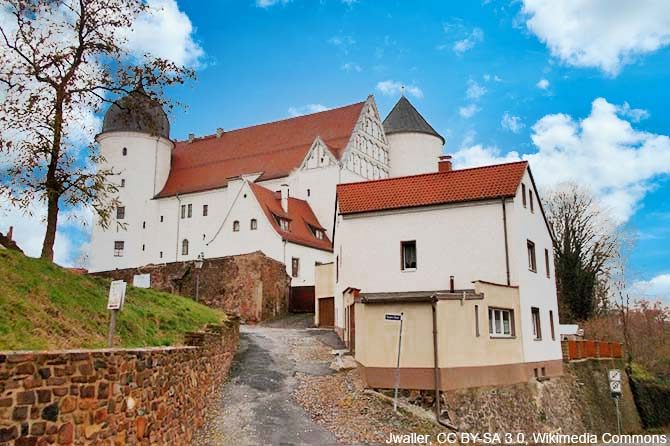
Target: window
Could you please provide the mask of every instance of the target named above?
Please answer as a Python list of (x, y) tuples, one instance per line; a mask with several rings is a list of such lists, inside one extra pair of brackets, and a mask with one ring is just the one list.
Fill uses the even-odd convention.
[(142, 226), (143, 229), (146, 229), (146, 223), (147, 222), (143, 221)]
[(145, 251), (145, 244), (143, 244), (142, 247), (142, 251)]
[(324, 231), (319, 229), (316, 229), (314, 232), (315, 237), (319, 240), (323, 240), (325, 238)]
[(310, 189), (307, 189), (307, 196), (310, 197), (311, 196), (311, 192)]
[(202, 215), (204, 216), (208, 216), (208, 205), (203, 205)]
[(189, 241), (186, 239), (185, 238), (182, 242), (182, 254), (183, 256), (188, 255), (189, 247)]
[(290, 224), (289, 220), (282, 218), (277, 217), (277, 220), (279, 224), (281, 229), (284, 231), (289, 231), (290, 229)]
[(489, 316), (489, 334), (493, 337), (510, 337), (514, 336), (514, 326), (513, 311), (508, 309), (490, 308), (488, 309)]
[(114, 257), (123, 257), (124, 247), (124, 241), (115, 241), (114, 244)]
[(188, 204), (188, 208), (187, 206), (188, 212), (188, 218), (192, 218), (192, 204)]
[(551, 309), (549, 312), (550, 326), (551, 336), (552, 340), (555, 340), (555, 332), (553, 315), (553, 311)]
[(124, 206), (120, 206), (118, 207), (117, 208), (117, 214), (116, 218), (119, 220), (121, 220), (125, 218), (125, 208)]
[(125, 187), (125, 179), (121, 179), (121, 182), (120, 187), (123, 187), (121, 188)]
[(233, 222), (233, 232), (239, 232), (240, 228), (240, 224), (237, 220)]
[(532, 241), (528, 240), (527, 241), (528, 263), (529, 270), (533, 272), (537, 272), (536, 261), (535, 249), (535, 245)]
[(299, 277), (299, 258), (292, 257), (292, 271), (291, 273), (292, 277), (296, 278)]
[(161, 258), (163, 258), (163, 253), (164, 252), (160, 251), (159, 256)]
[(544, 250), (545, 256), (545, 261), (546, 277), (549, 278), (550, 276), (550, 265), (549, 250), (547, 249)]
[(250, 229), (253, 230), (257, 230), (257, 220), (255, 219), (251, 219), (250, 222)]
[(160, 222), (164, 222), (164, 216), (161, 215), (160, 218)]
[(475, 331), (476, 337), (479, 337), (480, 336), (479, 317), (479, 306), (477, 305), (474, 306), (475, 320)]
[(123, 156), (127, 156), (127, 149), (128, 148), (124, 147), (122, 149), (122, 154)]
[(533, 307), (531, 309), (532, 316), (533, 334), (535, 340), (541, 340), (542, 336), (541, 335), (541, 328), (540, 315), (539, 308)]
[(531, 212), (534, 212), (534, 205), (533, 192), (531, 191), (529, 191), (529, 196), (530, 208)]
[(413, 270), (417, 268), (417, 262), (416, 241), (405, 241), (401, 243), (401, 270)]
[(185, 219), (186, 217), (186, 205), (181, 205), (181, 219)]
[(522, 182), (522, 202), (524, 209), (527, 205), (526, 190), (526, 188), (525, 183), (524, 185)]

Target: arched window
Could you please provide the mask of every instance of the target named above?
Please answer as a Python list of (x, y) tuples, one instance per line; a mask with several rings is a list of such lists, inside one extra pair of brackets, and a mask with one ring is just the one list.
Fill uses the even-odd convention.
[(250, 222), (250, 229), (253, 230), (257, 230), (257, 220), (255, 219), (251, 219)]
[(186, 239), (185, 238), (182, 242), (182, 255), (188, 255), (189, 247), (189, 241)]
[(123, 156), (127, 156), (127, 149), (128, 148), (124, 147), (122, 149), (122, 154)]
[(239, 232), (240, 228), (240, 224), (237, 220), (233, 222), (233, 231), (235, 232)]

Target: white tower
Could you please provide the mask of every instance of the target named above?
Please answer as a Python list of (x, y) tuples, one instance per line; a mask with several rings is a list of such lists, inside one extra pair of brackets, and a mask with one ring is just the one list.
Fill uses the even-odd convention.
[(96, 138), (101, 154), (105, 160), (98, 168), (111, 168), (117, 174), (109, 179), (118, 186), (119, 209), (113, 210), (110, 227), (106, 230), (98, 225), (94, 225), (91, 243), (91, 271), (100, 271), (140, 264), (147, 258), (149, 234), (155, 233), (150, 228), (156, 225), (156, 203), (152, 198), (163, 189), (170, 171), (171, 153), (174, 145), (169, 136), (169, 121), (160, 104), (150, 98), (141, 87), (113, 104), (105, 114), (102, 131)]
[(382, 123), (389, 142), (390, 177), (396, 177), (436, 172), (438, 168), (438, 160), (446, 140), (432, 128), (406, 97), (402, 96)]

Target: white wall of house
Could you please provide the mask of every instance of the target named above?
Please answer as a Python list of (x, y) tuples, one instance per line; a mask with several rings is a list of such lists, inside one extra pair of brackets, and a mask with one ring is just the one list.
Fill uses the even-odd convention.
[[(559, 318), (551, 237), (543, 216), (540, 201), (527, 170), (521, 183), (526, 186), (526, 194), (533, 193), (533, 211), (531, 212), (529, 195), (527, 195), (526, 207), (523, 206), (522, 187), (520, 186), (516, 197), (508, 207), (510, 254), (514, 280), (519, 286), (520, 293), (522, 326), (524, 331), (523, 344), (525, 357), (527, 362), (561, 359), (562, 355), (558, 328)], [(533, 331), (531, 307), (539, 308), (541, 328), (541, 340), (536, 340)], [(527, 243), (528, 239), (535, 244), (536, 272), (530, 271), (529, 266)], [(545, 265), (545, 248), (549, 253), (549, 278)], [(551, 333), (550, 310), (553, 317), (554, 331), (554, 340)]]
[(436, 172), (438, 167), (438, 157), (442, 155), (443, 145), (442, 140), (435, 136), (422, 133), (395, 133), (388, 136), (390, 160), (390, 177), (398, 177), (432, 172)]

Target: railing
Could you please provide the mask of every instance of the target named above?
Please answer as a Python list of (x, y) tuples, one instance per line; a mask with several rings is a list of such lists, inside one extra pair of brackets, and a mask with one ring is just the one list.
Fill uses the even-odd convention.
[(622, 344), (617, 342), (613, 342), (590, 340), (567, 340), (562, 341), (563, 357), (566, 361), (594, 358), (623, 358), (623, 353)]

